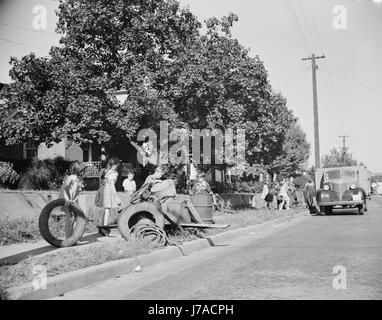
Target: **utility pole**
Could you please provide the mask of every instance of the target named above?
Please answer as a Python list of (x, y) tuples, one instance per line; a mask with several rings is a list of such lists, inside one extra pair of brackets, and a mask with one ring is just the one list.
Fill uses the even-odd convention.
[(312, 72), (313, 94), (313, 103), (314, 117), (314, 121), (315, 153), (315, 166), (316, 168), (320, 168), (320, 153), (319, 132), (319, 122), (318, 111), (317, 92), (317, 88), (316, 69), (317, 71), (318, 67), (316, 64), (316, 60), (325, 58), (325, 56), (324, 55), (320, 56), (315, 56), (315, 54), (312, 54), (312, 56), (305, 58), (301, 59), (304, 60), (312, 60)]
[(346, 138), (350, 137), (349, 136), (343, 135), (338, 137), (342, 138), (343, 147), (342, 150), (343, 148), (343, 153), (345, 153), (347, 149), (346, 146)]
[(349, 136), (343, 135), (338, 137), (342, 138), (343, 147), (342, 150), (343, 151), (342, 154), (342, 160), (344, 166), (345, 162), (344, 164), (345, 159), (345, 155), (347, 151), (348, 148), (346, 146), (346, 138), (350, 137)]

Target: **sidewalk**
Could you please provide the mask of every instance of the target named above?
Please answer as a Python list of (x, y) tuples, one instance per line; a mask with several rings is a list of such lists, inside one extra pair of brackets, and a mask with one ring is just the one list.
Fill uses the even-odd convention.
[[(44, 240), (42, 240), (32, 243), (24, 243), (8, 245), (0, 246), (0, 264), (15, 264), (31, 256), (40, 255), (59, 249), (63, 250), (64, 248), (58, 248), (51, 245)], [(113, 230), (110, 237), (105, 238), (97, 233), (93, 233), (85, 234), (81, 241), (76, 245), (85, 245), (93, 242), (100, 241), (113, 241), (113, 239), (120, 238), (119, 231)], [(99, 239), (102, 238), (102, 240)]]

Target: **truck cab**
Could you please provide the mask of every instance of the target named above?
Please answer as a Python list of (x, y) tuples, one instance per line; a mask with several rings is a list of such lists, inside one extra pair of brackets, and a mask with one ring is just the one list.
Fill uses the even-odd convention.
[(317, 205), (319, 206), (321, 215), (330, 214), (334, 208), (357, 208), (360, 215), (364, 215), (364, 211), (367, 211), (367, 193), (366, 189), (368, 184), (370, 188), (370, 179), (368, 176), (368, 171), (363, 166), (356, 166), (352, 167), (321, 168), (316, 170), (315, 176), (316, 180), (316, 186), (317, 190), (316, 195)]

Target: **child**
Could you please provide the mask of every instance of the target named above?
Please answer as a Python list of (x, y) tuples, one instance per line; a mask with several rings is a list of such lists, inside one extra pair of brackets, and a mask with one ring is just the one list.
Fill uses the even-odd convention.
[[(83, 173), (83, 168), (77, 160), (70, 167), (68, 175), (65, 176), (64, 181), (59, 193), (59, 198), (64, 198), (66, 201), (78, 203), (78, 198), (79, 194), (83, 187), (82, 177)], [(75, 226), (75, 218), (70, 211), (67, 206), (63, 206), (63, 211), (66, 216), (66, 221), (65, 230), (67, 239), (73, 234), (73, 230)]]
[(261, 199), (265, 201), (265, 206), (263, 207), (267, 207), (266, 197), (269, 193), (268, 183), (266, 182), (265, 181), (262, 192)]
[(115, 185), (118, 175), (117, 169), (119, 168), (120, 164), (120, 160), (117, 158), (112, 158), (108, 161), (106, 169), (103, 175), (104, 192), (103, 203), (104, 210), (103, 221), (103, 225), (107, 227), (111, 208), (117, 208), (121, 205), (121, 201), (118, 196), (116, 190)]
[(197, 175), (197, 179), (192, 189), (192, 194), (212, 194), (212, 191), (209, 184), (205, 181), (205, 174), (203, 173), (198, 173)]
[(135, 192), (136, 190), (136, 184), (134, 180), (134, 174), (133, 172), (129, 172), (127, 177), (123, 182), (123, 186), (125, 193), (129, 196), (129, 200)]
[(274, 187), (271, 183), (269, 190), (264, 199), (266, 204), (266, 208), (270, 209), (271, 211), (274, 200)]
[(161, 167), (157, 167), (152, 175), (147, 176), (147, 177), (144, 184), (148, 184), (151, 187), (155, 184), (162, 181), (161, 179), (163, 175), (163, 171)]
[(280, 191), (278, 197), (279, 201), (278, 206), (279, 204), (279, 210), (282, 210), (285, 204), (286, 207), (286, 210), (289, 210), (290, 203), (290, 199), (288, 194), (288, 190), (289, 186), (288, 183), (288, 179), (283, 179), (281, 183)]

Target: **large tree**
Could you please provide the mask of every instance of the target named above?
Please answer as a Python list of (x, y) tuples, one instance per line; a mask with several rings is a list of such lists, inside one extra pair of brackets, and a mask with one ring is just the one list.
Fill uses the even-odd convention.
[[(57, 30), (62, 35), (60, 46), (52, 48), (48, 57), (40, 58), (32, 54), (19, 59), (11, 58), (12, 68), (10, 74), (13, 81), (1, 94), (7, 102), (0, 107), (0, 136), (5, 137), (8, 143), (20, 143), (32, 138), (40, 142), (58, 141), (67, 136), (78, 142), (114, 143), (135, 138), (138, 131), (143, 128), (158, 129), (160, 120), (167, 120), (171, 127), (235, 129), (241, 128), (246, 130), (246, 159), (250, 164), (259, 163), (268, 166), (284, 155), (283, 146), (287, 132), (296, 119), (287, 107), (285, 98), (272, 90), (264, 65), (258, 56), (250, 57), (248, 49), (244, 48), (231, 36), (231, 27), (238, 18), (233, 13), (221, 19), (213, 18), (206, 20), (205, 32), (201, 32), (201, 25), (193, 14), (173, 0), (142, 0), (138, 1), (110, 0), (60, 0)], [(121, 89), (127, 91), (127, 100), (120, 105), (111, 93)]]
[(280, 174), (285, 176), (298, 174), (307, 169), (308, 161), (310, 154), (310, 145), (306, 139), (306, 135), (299, 124), (294, 122), (287, 132), (284, 140), (282, 146), (282, 152), (277, 158), (269, 167), (271, 172)]

